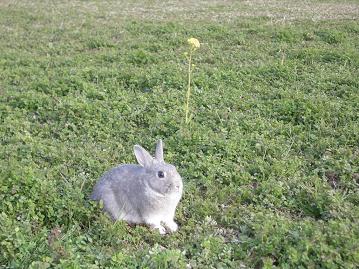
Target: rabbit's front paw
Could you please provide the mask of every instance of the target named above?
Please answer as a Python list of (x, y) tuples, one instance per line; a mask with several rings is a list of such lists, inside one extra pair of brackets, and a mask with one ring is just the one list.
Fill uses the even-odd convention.
[(170, 221), (165, 221), (164, 223), (165, 225), (171, 233), (176, 231), (178, 230), (178, 226), (177, 223), (176, 223), (172, 220), (168, 220)]
[(159, 226), (154, 227), (154, 229), (158, 229), (159, 233), (162, 235), (166, 234), (166, 229), (161, 225), (157, 225)]

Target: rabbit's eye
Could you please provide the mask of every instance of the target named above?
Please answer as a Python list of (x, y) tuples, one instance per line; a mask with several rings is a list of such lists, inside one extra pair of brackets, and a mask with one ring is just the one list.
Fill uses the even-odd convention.
[(165, 177), (165, 173), (162, 171), (158, 171), (158, 177), (160, 178), (164, 178)]

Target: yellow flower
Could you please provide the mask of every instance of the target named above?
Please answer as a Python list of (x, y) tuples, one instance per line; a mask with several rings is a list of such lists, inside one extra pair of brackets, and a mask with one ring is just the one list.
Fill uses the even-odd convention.
[(198, 39), (194, 38), (190, 38), (187, 40), (188, 44), (192, 47), (190, 48), (196, 49), (200, 47), (200, 43)]

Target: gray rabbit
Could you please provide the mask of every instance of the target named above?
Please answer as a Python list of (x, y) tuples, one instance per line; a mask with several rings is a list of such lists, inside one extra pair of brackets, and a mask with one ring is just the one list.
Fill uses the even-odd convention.
[(183, 187), (182, 179), (174, 166), (164, 162), (163, 153), (163, 142), (158, 140), (154, 159), (145, 149), (138, 145), (134, 145), (134, 153), (139, 165), (131, 164), (126, 164), (116, 167), (105, 173), (95, 186), (90, 199), (103, 201), (104, 210), (110, 214), (114, 220), (123, 220), (131, 224), (145, 224), (154, 229), (158, 229), (161, 234), (165, 234), (166, 230), (172, 233), (178, 229), (178, 225), (174, 221), (175, 209), (182, 195)]

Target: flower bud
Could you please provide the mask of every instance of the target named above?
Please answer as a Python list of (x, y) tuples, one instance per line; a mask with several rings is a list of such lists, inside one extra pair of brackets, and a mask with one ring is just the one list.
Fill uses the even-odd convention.
[(190, 48), (196, 49), (200, 47), (200, 43), (198, 39), (194, 38), (190, 38), (187, 40), (188, 44), (192, 47)]

